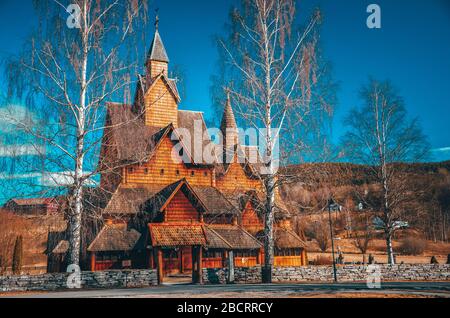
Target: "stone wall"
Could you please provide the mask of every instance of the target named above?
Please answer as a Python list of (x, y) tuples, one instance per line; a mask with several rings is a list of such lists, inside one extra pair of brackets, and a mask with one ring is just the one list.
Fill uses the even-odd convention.
[[(83, 272), (81, 274), (81, 282), (82, 288), (90, 288), (94, 289), (105, 288), (122, 288), (147, 287), (157, 285), (157, 275), (156, 270), (124, 270), (122, 271)], [(32, 276), (0, 276), (0, 291), (49, 291), (69, 289), (67, 284), (70, 273), (54, 273)]]
[[(450, 265), (412, 264), (400, 264), (398, 265), (378, 265), (381, 272), (381, 281), (450, 281)], [(329, 282), (333, 280), (333, 271), (332, 266), (309, 266), (305, 267), (278, 267), (273, 270), (273, 282)], [(338, 266), (337, 271), (338, 280), (342, 282), (361, 281), (366, 281), (369, 274), (367, 266), (347, 265), (349, 266)], [(251, 268), (235, 268), (235, 283), (261, 283), (261, 267), (253, 267)], [(227, 276), (227, 268), (220, 269), (203, 269), (203, 280), (205, 284), (225, 284)]]
[[(133, 288), (153, 286), (157, 285), (157, 275), (156, 270), (125, 270), (121, 271), (81, 272), (81, 284), (83, 288)], [(401, 264), (399, 265), (380, 265), (381, 275), (381, 281), (450, 281), (450, 265), (439, 265)], [(67, 282), (70, 274), (64, 273), (56, 273), (33, 276), (0, 276), (0, 291), (47, 291), (68, 289)], [(278, 267), (273, 270), (273, 282), (330, 282), (333, 278), (332, 266), (309, 266), (307, 267)], [(367, 266), (339, 266), (337, 273), (339, 282), (364, 281), (368, 278)], [(252, 284), (261, 283), (261, 266), (246, 268), (235, 268), (235, 284)], [(208, 284), (226, 284), (227, 268), (218, 269), (203, 269), (203, 283)]]
[[(235, 278), (234, 282), (238, 284), (256, 284), (261, 282), (261, 269), (260, 265), (255, 267), (240, 268), (235, 268)], [(228, 268), (219, 268), (217, 269), (203, 269), (203, 282), (206, 284), (226, 284), (228, 275)]]
[[(397, 265), (379, 265), (382, 281), (443, 281), (450, 280), (450, 265), (413, 264), (399, 264)], [(297, 267), (275, 268), (273, 274), (273, 282), (327, 282), (333, 280), (333, 271), (332, 266), (310, 266), (306, 267)], [(366, 266), (349, 265), (347, 266), (337, 266), (337, 274), (338, 280), (342, 282), (361, 281), (365, 281), (369, 275), (374, 271), (369, 272)]]

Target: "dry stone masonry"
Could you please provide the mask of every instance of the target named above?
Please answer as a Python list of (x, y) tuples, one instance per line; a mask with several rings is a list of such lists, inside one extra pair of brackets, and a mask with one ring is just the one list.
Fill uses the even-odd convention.
[[(124, 270), (120, 271), (81, 272), (81, 288), (101, 289), (112, 288), (138, 288), (158, 285), (156, 270)], [(381, 281), (450, 281), (450, 265), (414, 264), (401, 264), (399, 265), (380, 265), (381, 275)], [(54, 273), (32, 276), (0, 276), (0, 291), (4, 292), (15, 291), (51, 291), (69, 289), (67, 284), (69, 273)], [(315, 282), (332, 282), (333, 275), (331, 266), (309, 266), (307, 267), (276, 267), (273, 272), (273, 282), (278, 283)], [(366, 281), (368, 275), (367, 266), (353, 266), (338, 266), (338, 278), (340, 282)], [(235, 284), (254, 284), (261, 283), (261, 266), (241, 268), (235, 268)], [(225, 267), (216, 269), (203, 269), (203, 283), (208, 284), (227, 284), (228, 271)]]
[[(450, 281), (450, 265), (414, 264), (400, 264), (398, 265), (380, 265), (381, 275), (381, 281)], [(277, 283), (286, 282), (329, 282), (333, 280), (333, 271), (331, 266), (310, 266), (306, 267), (278, 267), (273, 269), (273, 282)], [(366, 281), (369, 274), (367, 266), (348, 265), (338, 267), (337, 272), (338, 280), (343, 282), (362, 281)], [(252, 267), (250, 268), (236, 268), (235, 273), (235, 283), (261, 283), (261, 267)], [(227, 280), (227, 268), (220, 269), (203, 269), (203, 280), (205, 284), (225, 284)]]
[[(81, 272), (81, 284), (82, 288), (100, 289), (113, 288), (133, 288), (154, 286), (158, 284), (157, 279), (156, 270), (124, 270), (120, 271), (86, 272)], [(6, 292), (11, 291), (51, 291), (68, 289), (68, 279), (70, 274), (66, 273), (54, 273), (32, 276), (0, 276), (0, 291)]]

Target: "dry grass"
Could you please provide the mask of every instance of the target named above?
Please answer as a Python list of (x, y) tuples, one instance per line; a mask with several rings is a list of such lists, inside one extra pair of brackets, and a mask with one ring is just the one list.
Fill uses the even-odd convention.
[[(440, 264), (445, 264), (447, 260), (447, 255), (450, 254), (450, 243), (436, 243), (428, 241), (426, 245), (427, 245), (422, 255), (397, 255), (396, 258), (398, 263), (402, 262), (416, 264), (429, 264), (432, 256), (436, 256)], [(338, 248), (343, 252), (345, 262), (362, 262), (362, 256), (353, 243), (353, 239), (343, 239), (335, 240), (335, 251), (337, 256)], [(377, 263), (387, 263), (386, 248), (386, 242), (382, 239), (375, 239), (370, 242), (368, 251), (366, 255), (372, 254), (374, 256)], [(321, 252), (315, 241), (308, 241), (307, 246), (308, 256), (309, 260), (314, 261), (319, 256), (331, 257), (331, 248), (328, 248), (325, 253)], [(396, 240), (393, 242), (394, 250), (398, 251), (401, 245), (401, 241)]]
[[(23, 271), (26, 272), (34, 273), (33, 267), (46, 267), (47, 259), (44, 253), (46, 247), (48, 231), (61, 231), (65, 229), (66, 223), (60, 215), (32, 217), (28, 216), (20, 216), (12, 214), (4, 214), (0, 214), (0, 222), (3, 226), (3, 227), (11, 230), (10, 236), (22, 235), (24, 240), (24, 262)], [(8, 267), (11, 266), (11, 252), (8, 255)], [(15, 224), (24, 224), (16, 232), (15, 228)], [(4, 247), (9, 249), (10, 251), (11, 247)]]

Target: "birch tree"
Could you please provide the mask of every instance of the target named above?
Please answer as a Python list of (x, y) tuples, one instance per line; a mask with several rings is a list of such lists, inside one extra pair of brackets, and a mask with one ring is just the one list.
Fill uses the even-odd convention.
[(427, 158), (429, 151), (429, 145), (420, 127), (417, 118), (409, 121), (403, 100), (389, 82), (380, 82), (372, 79), (369, 84), (361, 90), (361, 97), (364, 103), (360, 108), (352, 108), (345, 120), (348, 130), (344, 136), (342, 142), (348, 158), (357, 163), (367, 164), (371, 169), (374, 179), (380, 187), (380, 205), (374, 209), (381, 211), (380, 217), (384, 224), (384, 230), (389, 265), (395, 263), (392, 242), (393, 233), (396, 229), (396, 222), (401, 220), (402, 208), (408, 199), (408, 190), (406, 175), (402, 173), (396, 163), (403, 162), (417, 162)]
[(11, 60), (8, 67), (9, 83), (9, 97), (25, 101), (27, 106), (36, 116), (32, 124), (17, 123), (17, 127), (25, 133), (34, 137), (35, 141), (45, 145), (45, 150), (40, 154), (46, 161), (46, 170), (59, 171), (61, 175), (53, 181), (57, 183), (62, 180), (68, 192), (68, 214), (69, 264), (80, 265), (81, 233), (84, 189), (90, 180), (100, 173), (97, 168), (99, 149), (104, 129), (106, 102), (116, 99), (125, 103), (131, 101), (130, 86), (139, 69), (136, 61), (143, 61), (139, 56), (139, 44), (143, 39), (139, 37), (145, 28), (147, 17), (147, 2), (138, 0), (117, 0), (113, 1), (87, 0), (49, 1), (34, 1), (36, 12), (39, 18), (38, 28), (27, 42), (23, 54), (19, 57)]
[[(296, 14), (296, 2), (292, 0), (243, 0), (240, 8), (232, 11), (229, 37), (218, 40), (224, 62), (224, 70), (227, 74), (222, 80), (227, 83), (227, 90), (238, 118), (249, 127), (257, 128), (262, 134), (259, 146), (264, 164), (260, 173), (264, 187), (265, 204), (264, 209), (264, 265), (263, 272), (264, 282), (271, 282), (272, 269), (274, 258), (274, 239), (273, 232), (276, 192), (283, 179), (277, 168), (282, 160), (294, 156), (306, 143), (306, 127), (311, 128), (315, 122), (320, 123), (320, 117), (331, 113), (331, 107), (326, 98), (317, 95), (320, 73), (317, 61), (317, 27), (321, 19), (318, 10), (306, 21), (305, 27), (299, 28), (295, 26)], [(278, 153), (275, 149), (282, 149), (282, 153)], [(319, 129), (319, 124), (313, 128)]]

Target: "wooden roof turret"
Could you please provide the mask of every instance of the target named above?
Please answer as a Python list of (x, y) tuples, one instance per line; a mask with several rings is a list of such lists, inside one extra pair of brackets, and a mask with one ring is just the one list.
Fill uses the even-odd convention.
[(154, 36), (149, 52), (148, 56), (148, 60), (163, 62), (169, 63), (169, 59), (164, 45), (160, 35), (159, 32), (159, 18), (160, 17), (156, 16), (155, 27), (155, 32)]
[(220, 128), (223, 138), (223, 142), (224, 152), (223, 150), (224, 158), (224, 163), (227, 163), (226, 156), (227, 153), (229, 157), (233, 155), (236, 147), (239, 143), (239, 134), (234, 113), (232, 108), (231, 103), (229, 92), (227, 92), (227, 99), (225, 104), (224, 111), (222, 119)]
[(168, 74), (168, 69), (169, 59), (164, 45), (159, 32), (159, 19), (157, 15), (155, 25), (155, 31), (152, 43), (148, 53), (147, 59), (145, 64), (147, 71), (147, 76), (151, 79), (161, 74), (162, 73), (167, 76)]

